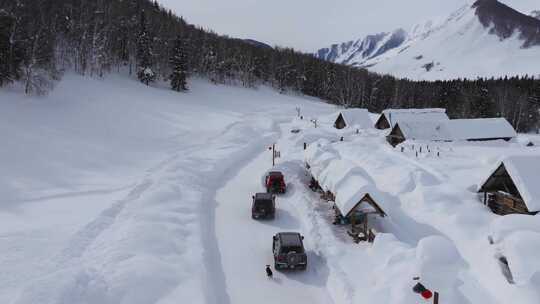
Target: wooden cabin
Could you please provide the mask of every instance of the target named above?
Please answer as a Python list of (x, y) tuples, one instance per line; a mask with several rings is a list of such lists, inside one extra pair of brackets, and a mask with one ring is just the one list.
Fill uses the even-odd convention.
[(398, 122), (392, 129), (392, 130), (389, 135), (386, 136), (387, 141), (391, 146), (395, 147), (406, 140), (406, 138), (402, 131), (400, 126)]
[(334, 127), (337, 129), (343, 129), (347, 127), (351, 127), (355, 126), (360, 129), (366, 129), (372, 127), (372, 121), (367, 110), (368, 109), (353, 108), (340, 111), (334, 123)]
[(391, 128), (390, 119), (390, 118), (383, 113), (384, 114), (381, 114), (375, 124), (375, 128), (378, 129), (382, 130)]
[(342, 129), (346, 127), (347, 125), (346, 121), (345, 123), (345, 119), (342, 114), (343, 113), (339, 113), (338, 117), (335, 122), (334, 125), (335, 128), (338, 129)]
[(383, 196), (365, 170), (359, 167), (353, 161), (341, 159), (338, 155), (326, 153), (330, 157), (323, 157), (324, 153), (317, 153), (312, 146), (306, 154), (306, 161), (310, 166), (311, 179), (309, 186), (313, 191), (321, 194), (321, 199), (333, 203), (335, 214), (334, 224), (352, 225), (348, 233), (356, 241), (373, 241), (375, 235), (374, 230), (369, 225), (369, 218), (375, 216), (385, 217), (385, 213), (377, 201), (382, 201)]
[(450, 120), (446, 113), (446, 110), (441, 108), (427, 108), (425, 109), (388, 109), (383, 111), (379, 117), (375, 124), (375, 128), (383, 130), (392, 128), (399, 122), (403, 120), (410, 120), (423, 121), (427, 120), (434, 121), (441, 121)]
[(503, 140), (508, 141), (517, 137), (517, 133), (510, 123), (504, 118), (480, 118), (476, 119), (455, 119), (447, 122), (447, 127), (450, 132), (454, 140), (471, 141), (482, 141)]
[(507, 120), (503, 118), (462, 119), (450, 120), (425, 120), (412, 118), (414, 119), (403, 119), (396, 123), (389, 134), (386, 138), (389, 143), (394, 147), (407, 140), (416, 140), (438, 142), (465, 141), (480, 141), (503, 140), (508, 141), (518, 136), (517, 133)]
[(483, 194), (483, 203), (490, 208), (492, 212), (500, 215), (515, 214), (528, 214), (532, 215), (537, 214), (540, 210), (540, 190), (539, 188), (540, 156), (511, 156), (502, 161), (482, 184), (478, 192)]
[(400, 122), (396, 123), (392, 130), (386, 138), (389, 144), (394, 147), (407, 140), (420, 140), (424, 141), (447, 142), (452, 141), (452, 136), (447, 126), (447, 121), (429, 121), (401, 120)]
[(386, 214), (376, 201), (372, 197), (370, 194), (366, 193), (353, 205), (348, 206), (337, 203), (334, 204), (335, 216), (334, 224), (350, 225), (350, 230), (348, 230), (348, 234), (357, 242), (362, 241), (368, 241), (372, 242), (374, 238), (374, 233), (372, 228), (369, 223), (369, 217), (374, 216), (385, 217)]

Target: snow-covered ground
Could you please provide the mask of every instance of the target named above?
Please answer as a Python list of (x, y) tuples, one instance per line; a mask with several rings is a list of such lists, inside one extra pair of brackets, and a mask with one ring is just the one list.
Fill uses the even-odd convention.
[[(372, 259), (363, 257), (362, 261), (379, 266), (370, 273), (363, 273), (372, 280), (372, 290), (379, 288), (397, 290), (409, 278), (421, 274), (423, 259), (418, 260), (421, 245), (429, 235), (441, 236), (452, 244), (448, 247), (456, 250), (457, 271), (454, 283), (459, 286), (457, 290), (442, 292), (441, 297), (454, 297), (450, 303), (537, 303), (540, 299), (538, 276), (540, 272), (535, 251), (540, 245), (538, 230), (540, 226), (540, 216), (512, 215), (513, 220), (502, 220), (482, 205), (476, 192), (479, 183), (483, 182), (503, 156), (517, 154), (540, 155), (540, 149), (533, 147), (525, 147), (525, 137), (513, 143), (499, 142), (438, 144), (426, 142), (408, 142), (394, 149), (384, 141), (385, 131), (373, 131), (356, 133), (344, 131), (344, 142), (331, 143), (329, 148), (325, 140), (315, 143), (332, 151), (336, 158), (354, 163), (369, 175), (378, 189), (387, 195), (380, 204), (389, 216), (381, 221), (378, 226), (388, 235), (379, 235), (370, 251)], [(507, 258), (513, 276), (522, 278), (518, 283), (509, 284), (501, 269), (499, 259), (502, 255)], [(356, 286), (353, 298), (375, 300), (367, 297), (361, 286)], [(403, 294), (382, 302), (387, 303), (410, 303)], [(444, 253), (433, 250), (427, 256), (439, 256)], [(440, 271), (438, 277), (447, 277), (446, 271)], [(442, 263), (435, 263), (429, 267), (439, 268)], [(490, 245), (489, 238), (495, 238), (495, 243)], [(383, 273), (381, 280), (375, 279)], [(416, 248), (416, 255), (410, 251)], [(343, 268), (351, 268), (346, 263)]]
[[(539, 303), (540, 266), (534, 252), (539, 247), (539, 216), (514, 216), (502, 218), (490, 213), (480, 202), (475, 189), (502, 156), (512, 154), (540, 154), (540, 149), (525, 147), (526, 139), (513, 143), (451, 144), (406, 143), (394, 149), (384, 141), (385, 130), (336, 130), (331, 127), (334, 107), (308, 98), (284, 95), (263, 87), (255, 90), (213, 85), (203, 80), (193, 80), (190, 93), (177, 93), (164, 88), (149, 88), (119, 75), (96, 81), (71, 75), (47, 98), (28, 98), (15, 91), (0, 91), (0, 134), (4, 146), (0, 151), (0, 267), (0, 303), (138, 303), (207, 303), (211, 304), (264, 303), (419, 303), (420, 297), (411, 291), (416, 275), (440, 292), (442, 303)], [(352, 242), (345, 229), (332, 224), (333, 206), (307, 187), (310, 177), (305, 167), (303, 145), (315, 146), (321, 137), (334, 156), (359, 167), (382, 194), (380, 204), (388, 216), (375, 222), (379, 232), (373, 244)], [(306, 272), (276, 272), (273, 279), (267, 278), (263, 267), (272, 263), (271, 236), (278, 231), (297, 231), (304, 234), (309, 266)], [(250, 215), (251, 194), (263, 191), (262, 177), (271, 167), (271, 153), (267, 148), (275, 143), (281, 154), (276, 167), (284, 172), (289, 192), (277, 198), (277, 218), (272, 221), (253, 221)], [(498, 257), (507, 256), (515, 283), (506, 281)], [(296, 118), (296, 106), (302, 109), (303, 120)], [(309, 120), (318, 117), (318, 129)]]
[(223, 303), (227, 293), (214, 226), (215, 193), (249, 160), (264, 151), (277, 135), (277, 123), (293, 116), (297, 106), (317, 112), (331, 108), (327, 104), (279, 94), (269, 89), (252, 90), (211, 85), (202, 80), (194, 80), (191, 93), (179, 94), (162, 88), (148, 88), (122, 76), (111, 76), (104, 80), (83, 79), (77, 76), (67, 76), (47, 98), (28, 98), (15, 91), (0, 91), (0, 135), (2, 139), (0, 187), (0, 264), (3, 271), (0, 275), (0, 303), (178, 303), (178, 299), (190, 299), (191, 303)]

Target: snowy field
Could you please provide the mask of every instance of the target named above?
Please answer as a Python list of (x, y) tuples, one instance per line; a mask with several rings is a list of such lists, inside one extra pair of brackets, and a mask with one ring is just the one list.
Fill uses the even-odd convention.
[[(101, 81), (70, 76), (47, 98), (27, 98), (16, 92), (0, 92), (0, 137), (4, 140), (1, 152), (0, 203), (0, 264), (3, 271), (0, 275), (0, 303), (178, 303), (178, 299), (189, 299), (191, 303), (223, 303), (227, 296), (220, 255), (214, 227), (217, 190), (233, 178), (237, 171), (265, 149), (279, 134), (278, 123), (294, 116), (296, 106), (310, 109), (316, 113), (330, 109), (328, 105), (303, 99), (281, 95), (269, 89), (250, 90), (211, 85), (203, 81), (194, 81), (191, 94), (179, 94), (166, 89), (148, 88), (132, 80), (113, 76)], [(242, 202), (249, 203), (250, 194)]]
[[(540, 302), (540, 221), (538, 216), (496, 216), (480, 203), (476, 189), (503, 156), (515, 154), (540, 154), (540, 148), (526, 147), (526, 138), (514, 143), (452, 144), (405, 143), (395, 149), (384, 141), (385, 130), (335, 130), (331, 126), (334, 107), (308, 98), (282, 95), (264, 87), (254, 90), (214, 85), (194, 79), (190, 92), (182, 95), (163, 88), (149, 88), (118, 75), (97, 81), (69, 75), (47, 98), (28, 98), (15, 91), (0, 91), (0, 135), (4, 142), (0, 154), (0, 268), (0, 303), (79, 303), (96, 304), (197, 303), (220, 304), (264, 303), (372, 303), (413, 304), (422, 301), (411, 290), (414, 276), (420, 276), (441, 294), (441, 303), (467, 304), (486, 303), (501, 304), (512, 303), (535, 304)], [(343, 227), (332, 225), (332, 206), (307, 187), (310, 177), (305, 167), (303, 145), (318, 146), (362, 169), (383, 195), (382, 207), (388, 215), (378, 222), (376, 242), (354, 244)], [(304, 234), (309, 266), (305, 272), (276, 272), (273, 279), (266, 278), (264, 265), (273, 264), (271, 248), (272, 235), (280, 231), (297, 231)], [(251, 195), (264, 190), (262, 178), (271, 167), (271, 153), (267, 148), (275, 143), (281, 154), (276, 167), (284, 172), (288, 191), (277, 199), (277, 218), (272, 221), (252, 221), (250, 214)], [(508, 257), (515, 283), (509, 284), (497, 259), (502, 255)], [(304, 120), (297, 119), (295, 108), (301, 107)], [(318, 118), (318, 129), (308, 120)]]

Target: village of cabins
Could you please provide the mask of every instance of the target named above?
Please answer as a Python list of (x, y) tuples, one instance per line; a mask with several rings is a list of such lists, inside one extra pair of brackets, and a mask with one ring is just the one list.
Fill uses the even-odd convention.
[[(507, 142), (515, 141), (518, 135), (510, 123), (505, 118), (450, 119), (444, 109), (435, 108), (423, 109), (389, 109), (382, 112), (374, 123), (370, 113), (365, 109), (343, 109), (325, 120), (336, 130), (353, 129), (353, 133), (369, 130), (383, 133), (389, 147), (403, 152), (408, 141), (413, 144), (424, 143), (425, 149), (446, 143), (467, 142), (473, 143), (502, 141)], [(335, 215), (334, 224), (351, 225), (347, 232), (356, 241), (373, 241), (376, 232), (370, 223), (369, 218), (387, 216), (381, 204), (389, 197), (380, 190), (367, 172), (351, 160), (343, 159), (328, 140), (319, 140), (306, 147), (305, 156), (306, 166), (311, 175), (310, 189), (321, 193), (321, 198), (334, 204)], [(522, 214), (534, 215), (540, 211), (540, 188), (535, 183), (535, 177), (540, 171), (540, 156), (528, 155), (507, 156), (500, 160), (495, 168), (479, 182), (476, 189), (480, 202), (497, 215)], [(524, 149), (535, 145), (531, 142), (523, 146)]]

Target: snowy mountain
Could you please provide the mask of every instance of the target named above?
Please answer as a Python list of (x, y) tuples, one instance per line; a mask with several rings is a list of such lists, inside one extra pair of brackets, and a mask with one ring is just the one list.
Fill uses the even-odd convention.
[(400, 77), (431, 80), (438, 79), (492, 77), (511, 75), (539, 75), (540, 65), (540, 31), (540, 20), (533, 18), (538, 12), (528, 16), (517, 11), (510, 7), (495, 0), (478, 0), (472, 4), (464, 6), (440, 22), (431, 21), (417, 25), (407, 32), (401, 29), (390, 33), (384, 33), (319, 50), (316, 56), (327, 60), (359, 67), (364, 67), (376, 72), (387, 73)]
[(390, 50), (398, 47), (406, 41), (407, 33), (404, 29), (399, 29), (390, 33), (381, 33), (373, 35), (369, 35), (356, 41), (350, 41), (345, 43), (332, 45), (330, 48), (324, 48), (318, 51), (318, 57), (329, 61), (338, 61), (345, 64), (353, 64), (357, 65), (368, 60), (384, 54), (385, 53)]
[(536, 11), (532, 11), (530, 15), (531, 16), (535, 18), (540, 20), (540, 10), (534, 10)]

